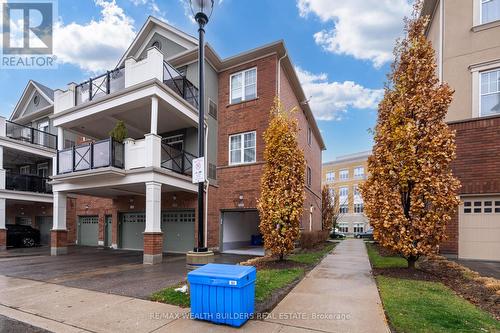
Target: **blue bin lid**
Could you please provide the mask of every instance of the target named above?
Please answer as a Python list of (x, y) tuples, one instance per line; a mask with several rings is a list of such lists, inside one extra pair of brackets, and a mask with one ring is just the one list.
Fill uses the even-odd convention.
[(231, 265), (223, 264), (208, 264), (188, 273), (188, 281), (191, 283), (198, 283), (210, 285), (225, 285), (235, 287), (240, 287), (254, 281), (256, 277), (256, 268), (252, 266)]

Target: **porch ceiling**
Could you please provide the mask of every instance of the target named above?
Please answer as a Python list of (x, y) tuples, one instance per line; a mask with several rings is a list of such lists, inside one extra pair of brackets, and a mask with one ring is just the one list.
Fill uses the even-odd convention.
[[(145, 184), (139, 184), (131, 184), (111, 187), (83, 189), (71, 192), (71, 193), (85, 195), (108, 198), (114, 198), (120, 196), (145, 196), (146, 192)], [(183, 192), (179, 188), (163, 184), (161, 188), (162, 193), (177, 192)]]
[(20, 151), (8, 148), (4, 148), (4, 167), (13, 166), (26, 165), (39, 164), (37, 163), (49, 162), (50, 160), (49, 158), (45, 158), (35, 154), (31, 154), (27, 152)]
[[(129, 137), (136, 139), (144, 138), (144, 134), (150, 133), (151, 115), (151, 98), (147, 97), (122, 105), (114, 107), (102, 112), (68, 122), (63, 126), (71, 131), (93, 138), (100, 139), (108, 137), (110, 132), (118, 121), (122, 120), (126, 125)], [(193, 126), (192, 122), (188, 120), (178, 111), (171, 106), (160, 99), (158, 109), (158, 133), (168, 132)]]

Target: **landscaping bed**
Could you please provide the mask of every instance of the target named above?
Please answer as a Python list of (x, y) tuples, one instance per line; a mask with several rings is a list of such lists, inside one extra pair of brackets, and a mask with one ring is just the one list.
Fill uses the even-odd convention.
[[(385, 310), (392, 328), (396, 332), (496, 332), (500, 330), (500, 324), (498, 314), (500, 303), (499, 293), (489, 279), (491, 286), (487, 287), (483, 283), (480, 288), (478, 284), (485, 282), (476, 276), (479, 281), (467, 280), (467, 274), (464, 275), (462, 270), (458, 268), (444, 258), (437, 260), (436, 258), (419, 260), (416, 269), (408, 269), (406, 260), (385, 250), (380, 251), (380, 247), (375, 244), (367, 244), (367, 249)], [(475, 300), (471, 299), (474, 291), (478, 292)]]
[[(255, 285), (255, 313), (266, 313), (276, 306), (305, 275), (309, 271), (317, 265), (325, 255), (333, 250), (335, 243), (329, 242), (324, 242), (310, 249), (297, 250), (296, 253), (287, 256), (282, 262), (272, 257), (263, 257), (255, 258), (239, 264), (256, 266), (257, 272), (257, 277)], [(184, 281), (178, 285), (169, 287), (152, 294), (150, 300), (176, 305), (182, 307), (190, 307), (189, 293), (183, 293), (174, 290), (183, 286), (187, 283)]]

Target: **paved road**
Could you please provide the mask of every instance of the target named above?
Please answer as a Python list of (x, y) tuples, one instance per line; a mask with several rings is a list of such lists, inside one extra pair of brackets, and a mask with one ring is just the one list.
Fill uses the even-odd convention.
[(39, 328), (33, 326), (4, 316), (0, 315), (0, 332), (19, 333), (50, 333), (49, 331)]
[[(164, 255), (162, 263), (157, 265), (143, 265), (143, 253), (139, 251), (130, 251), (106, 249), (93, 247), (70, 246), (68, 255), (56, 256), (50, 256), (50, 248), (16, 249), (5, 251), (0, 257), (0, 275), (22, 278), (58, 284), (67, 286), (145, 299), (154, 292), (175, 284), (185, 279), (187, 273), (185, 254), (172, 254)], [(253, 256), (222, 254), (215, 257), (216, 262), (232, 264), (247, 260)]]
[(500, 280), (500, 262), (487, 261), (471, 260), (455, 259), (451, 259), (464, 266), (474, 271), (478, 272), (481, 276), (488, 277), (492, 277)]

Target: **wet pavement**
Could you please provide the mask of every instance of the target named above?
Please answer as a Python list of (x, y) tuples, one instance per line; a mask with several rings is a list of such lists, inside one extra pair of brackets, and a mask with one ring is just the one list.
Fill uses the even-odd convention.
[(486, 261), (471, 260), (457, 259), (451, 259), (459, 264), (479, 273), (482, 277), (492, 277), (500, 280), (500, 262)]
[[(157, 265), (143, 265), (143, 252), (106, 249), (91, 247), (80, 247), (74, 246), (69, 248), (69, 254), (60, 256), (52, 256), (48, 253), (41, 253), (39, 248), (33, 250), (34, 254), (30, 256), (28, 251), (24, 251), (18, 256), (12, 256), (15, 252), (11, 252), (11, 256), (0, 256), (0, 275), (34, 280), (107, 293), (146, 299), (154, 292), (183, 281), (187, 274), (185, 254), (164, 254), (162, 263)], [(215, 258), (215, 262), (233, 264), (248, 260), (251, 256), (228, 254), (218, 254)]]

